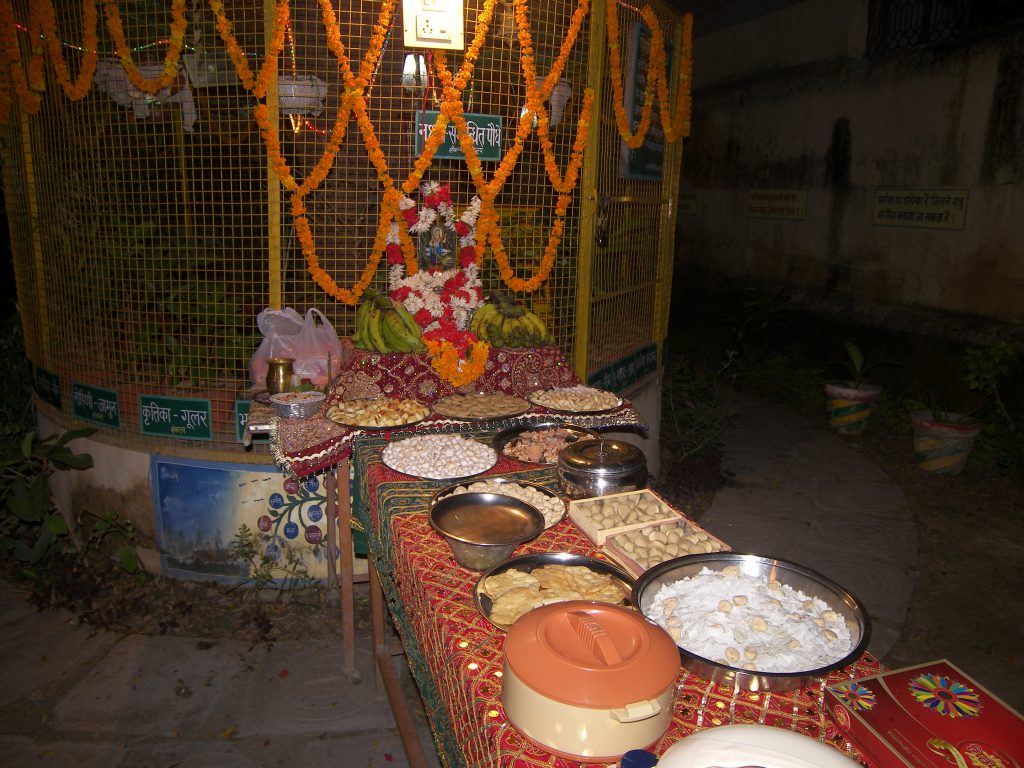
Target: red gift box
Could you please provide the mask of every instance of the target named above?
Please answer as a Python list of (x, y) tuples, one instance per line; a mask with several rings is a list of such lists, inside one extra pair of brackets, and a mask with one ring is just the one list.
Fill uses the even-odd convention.
[(827, 687), (826, 704), (837, 724), (873, 764), (890, 768), (1013, 768), (1024, 765), (1024, 718), (947, 660), (939, 660)]

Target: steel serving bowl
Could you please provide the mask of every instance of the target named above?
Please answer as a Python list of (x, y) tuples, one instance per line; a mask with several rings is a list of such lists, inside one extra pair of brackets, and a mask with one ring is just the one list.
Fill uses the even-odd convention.
[(627, 441), (603, 438), (580, 441), (566, 447), (559, 454), (557, 473), (563, 493), (573, 499), (589, 498), (643, 489), (648, 486), (648, 473), (645, 455), (639, 447)]
[(644, 572), (634, 585), (632, 602), (647, 618), (654, 597), (662, 586), (696, 575), (704, 568), (719, 571), (729, 566), (736, 566), (742, 575), (776, 580), (811, 597), (818, 597), (840, 615), (850, 631), (852, 648), (845, 656), (825, 666), (790, 672), (770, 672), (737, 668), (702, 657), (679, 645), (682, 666), (690, 672), (717, 684), (728, 684), (736, 690), (763, 691), (785, 691), (807, 686), (830, 672), (853, 663), (866, 650), (871, 632), (870, 619), (864, 606), (854, 595), (826, 577), (806, 567), (784, 560), (756, 555), (721, 552), (683, 556), (663, 562)]
[(448, 496), (431, 504), (429, 524), (446, 539), (458, 564), (471, 570), (484, 571), (507, 559), (518, 545), (535, 537), (544, 529), (545, 521), (543, 515), (533, 506), (513, 497), (487, 493), (467, 493)]

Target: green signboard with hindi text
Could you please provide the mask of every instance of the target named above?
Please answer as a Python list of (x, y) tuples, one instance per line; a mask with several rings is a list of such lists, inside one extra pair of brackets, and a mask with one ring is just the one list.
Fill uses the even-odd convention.
[(39, 397), (45, 402), (60, 410), (62, 406), (60, 379), (59, 375), (37, 366), (35, 372), (34, 388)]
[(653, 343), (601, 369), (588, 377), (588, 385), (618, 393), (643, 380), (657, 371), (657, 347)]
[(167, 397), (155, 395), (139, 395), (139, 409), (140, 431), (146, 435), (196, 440), (212, 440), (212, 428), (211, 407), (209, 399)]
[(95, 423), (104, 426), (118, 429), (121, 427), (118, 394), (115, 390), (73, 382), (71, 395), (72, 399), (72, 412), (74, 417)]
[[(503, 120), (500, 115), (466, 113), (467, 132), (473, 141), (473, 146), (479, 160), (484, 161), (499, 161), (502, 156), (502, 140)], [(419, 155), (436, 122), (439, 112), (431, 110), (415, 112), (414, 141), (414, 155)], [(434, 157), (435, 160), (452, 159), (464, 159), (465, 155), (459, 143), (455, 125), (448, 123), (445, 136)]]

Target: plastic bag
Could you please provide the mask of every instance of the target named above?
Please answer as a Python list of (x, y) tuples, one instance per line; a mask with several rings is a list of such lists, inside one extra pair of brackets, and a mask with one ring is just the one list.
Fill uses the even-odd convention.
[(258, 315), (257, 324), (264, 338), (250, 361), (250, 379), (253, 385), (260, 386), (265, 383), (269, 357), (287, 357), (293, 359), (293, 371), (299, 379), (308, 379), (315, 387), (322, 388), (329, 382), (329, 378), (339, 372), (342, 361), (342, 345), (332, 325), (318, 309), (310, 308), (304, 318), (288, 306), (284, 310), (265, 309)]

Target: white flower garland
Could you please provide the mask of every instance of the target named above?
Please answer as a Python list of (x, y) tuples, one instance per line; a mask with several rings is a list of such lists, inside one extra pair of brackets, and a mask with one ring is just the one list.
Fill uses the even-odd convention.
[[(426, 333), (439, 328), (445, 318), (459, 330), (466, 330), (475, 309), (483, 304), (482, 284), (479, 278), (479, 268), (475, 261), (476, 226), (481, 204), (478, 196), (474, 196), (467, 208), (458, 219), (465, 227), (467, 233), (458, 237), (458, 262), (466, 266), (449, 270), (420, 270), (414, 275), (406, 276), (403, 263), (390, 264), (388, 271), (388, 284), (392, 297), (402, 301)], [(436, 205), (425, 204), (418, 212), (417, 220), (408, 227), (410, 233), (416, 235), (429, 230), (439, 219), (442, 226), (458, 233), (454, 211), (447, 194), (447, 189), (436, 182), (427, 182), (420, 188), (423, 198), (441, 197)], [(387, 237), (387, 245), (400, 244), (397, 223), (392, 223)], [(404, 195), (398, 207), (403, 212), (415, 207), (414, 200)], [(429, 323), (425, 316), (419, 314), (424, 310), (430, 315)]]

